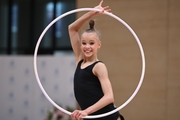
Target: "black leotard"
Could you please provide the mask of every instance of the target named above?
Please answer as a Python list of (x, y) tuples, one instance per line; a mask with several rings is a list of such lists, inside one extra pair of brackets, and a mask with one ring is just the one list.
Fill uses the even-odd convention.
[[(83, 61), (82, 59), (80, 62), (79, 62), (74, 75), (74, 90), (76, 99), (82, 110), (83, 110), (96, 103), (99, 99), (103, 97), (103, 93), (100, 82), (99, 81), (98, 77), (93, 74), (92, 70), (95, 65), (101, 61), (94, 62), (94, 63), (90, 65), (85, 68), (81, 69), (81, 65)], [(115, 109), (115, 108), (113, 103), (112, 103), (97, 111), (90, 115), (93, 115), (102, 114), (113, 110)], [(96, 119), (97, 120), (117, 120), (117, 118), (121, 115), (119, 114), (121, 113), (117, 112), (113, 114), (105, 117)]]

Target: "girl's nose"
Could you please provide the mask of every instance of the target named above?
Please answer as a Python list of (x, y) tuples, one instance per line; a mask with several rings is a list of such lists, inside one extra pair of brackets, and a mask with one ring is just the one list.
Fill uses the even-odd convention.
[(88, 44), (87, 43), (85, 47), (88, 48), (91, 46)]

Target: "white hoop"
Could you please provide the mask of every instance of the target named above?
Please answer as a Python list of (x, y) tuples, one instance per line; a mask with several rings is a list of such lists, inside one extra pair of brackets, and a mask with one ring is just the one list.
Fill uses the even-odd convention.
[[(83, 118), (88, 118), (90, 119), (104, 117), (112, 114), (120, 110), (128, 104), (135, 96), (139, 90), (142, 84), (145, 72), (145, 58), (143, 49), (141, 44), (140, 41), (135, 33), (129, 25), (121, 19), (115, 15), (111, 13), (105, 11), (104, 14), (109, 15), (111, 17), (112, 17), (120, 22), (129, 30), (136, 40), (136, 41), (138, 44), (140, 51), (142, 59), (142, 71), (139, 83), (138, 83), (137, 87), (134, 92), (126, 102), (114, 110), (113, 110), (109, 112), (98, 115), (90, 115)], [(100, 12), (101, 10), (93, 8), (80, 8), (78, 9), (72, 10), (61, 15), (52, 21), (44, 30), (40, 36), (37, 42), (34, 53), (34, 70), (37, 81), (39, 86), (41, 90), (45, 96), (49, 101), (50, 103), (63, 112), (69, 115), (71, 115), (71, 112), (68, 111), (57, 105), (48, 95), (44, 89), (40, 81), (37, 69), (37, 54), (40, 43), (44, 35), (51, 26), (56, 22), (62, 18), (73, 13), (84, 11), (98, 11)]]

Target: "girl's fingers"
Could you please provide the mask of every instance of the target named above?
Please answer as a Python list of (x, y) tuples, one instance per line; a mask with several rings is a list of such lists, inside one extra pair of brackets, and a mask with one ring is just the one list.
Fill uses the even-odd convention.
[(111, 12), (111, 9), (109, 9), (105, 11), (110, 12)]
[(105, 6), (107, 7), (103, 7), (104, 11), (111, 12), (111, 10), (109, 6)]
[(103, 0), (101, 0), (101, 3), (100, 1), (99, 6), (102, 6)]
[(73, 113), (71, 115), (72, 118), (76, 118), (78, 111), (77, 110), (73, 111)]
[(80, 111), (76, 110), (71, 114), (71, 117), (74, 119), (80, 120), (82, 117), (80, 116), (82, 116)]
[(102, 8), (104, 9), (109, 9), (109, 6), (105, 6), (105, 7)]

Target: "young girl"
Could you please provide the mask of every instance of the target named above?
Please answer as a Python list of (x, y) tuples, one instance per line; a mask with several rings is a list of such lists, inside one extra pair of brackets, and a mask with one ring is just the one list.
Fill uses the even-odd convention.
[[(71, 115), (72, 118), (80, 120), (81, 118), (86, 116), (89, 115), (93, 115), (102, 114), (111, 111), (115, 109), (114, 104), (113, 105), (114, 100), (112, 88), (110, 81), (108, 77), (108, 72), (106, 67), (105, 64), (98, 60), (97, 55), (98, 50), (101, 46), (101, 44), (100, 37), (98, 32), (94, 27), (94, 21), (90, 19), (94, 16), (99, 14), (103, 14), (103, 11), (111, 12), (110, 8), (108, 6), (104, 7), (102, 7), (103, 0), (101, 0), (100, 4), (94, 8), (96, 8), (102, 10), (102, 12), (92, 11), (88, 12), (82, 16), (70, 25), (69, 26), (69, 33), (72, 46), (74, 52), (76, 57), (76, 69), (74, 77), (74, 90), (76, 99), (82, 110), (75, 110)], [(113, 114), (105, 117), (99, 118), (96, 120), (124, 120), (122, 116), (117, 112)], [(78, 31), (86, 21), (90, 20), (89, 24), (90, 28), (84, 31), (80, 37)]]

